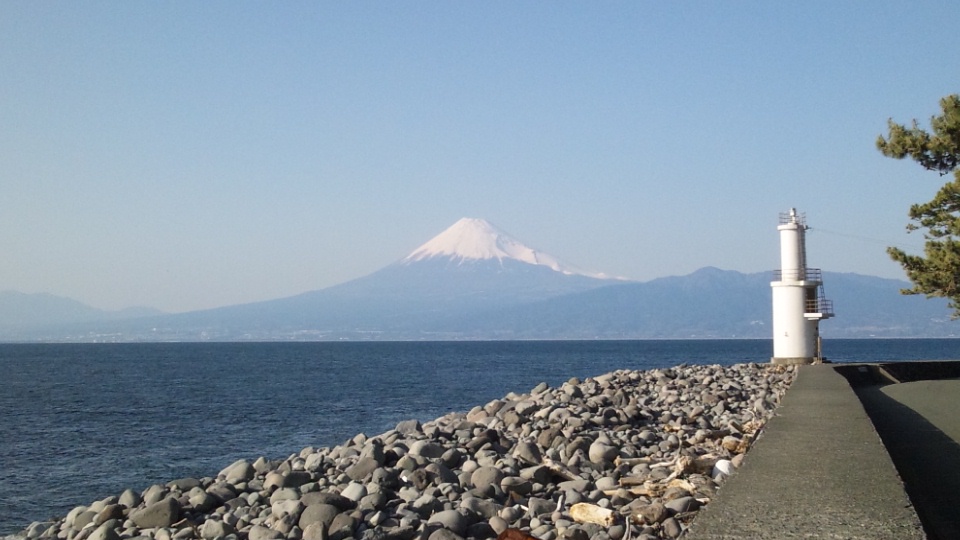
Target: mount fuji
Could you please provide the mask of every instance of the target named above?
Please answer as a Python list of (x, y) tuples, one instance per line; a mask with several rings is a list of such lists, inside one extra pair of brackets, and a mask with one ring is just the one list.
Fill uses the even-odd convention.
[(439, 339), (460, 337), (461, 332), (447, 328), (445, 322), (474, 314), (487, 313), (568, 294), (587, 291), (623, 281), (584, 271), (528, 246), (483, 219), (463, 218), (398, 261), (374, 273), (342, 284), (281, 299), (120, 323), (119, 333), (143, 335), (145, 322), (152, 328), (157, 339), (195, 339), (199, 333), (206, 339)]
[(453, 225), (415, 250), (399, 263), (407, 266), (421, 261), (440, 260), (462, 264), (480, 261), (497, 261), (502, 265), (505, 260), (512, 260), (536, 266), (543, 266), (566, 275), (580, 275), (602, 279), (608, 279), (607, 275), (589, 273), (561, 262), (552, 256), (530, 248), (485, 220), (474, 218), (462, 218)]

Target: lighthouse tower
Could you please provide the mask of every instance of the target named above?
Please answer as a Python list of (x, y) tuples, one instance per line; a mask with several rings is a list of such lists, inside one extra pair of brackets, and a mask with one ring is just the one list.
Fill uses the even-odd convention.
[(824, 298), (821, 269), (807, 268), (805, 234), (807, 228), (804, 216), (792, 208), (787, 214), (780, 214), (779, 230), (781, 253), (781, 264), (771, 283), (773, 310), (773, 341), (774, 348), (772, 360), (773, 364), (808, 364), (822, 362), (819, 331), (819, 321), (833, 316), (832, 302)]

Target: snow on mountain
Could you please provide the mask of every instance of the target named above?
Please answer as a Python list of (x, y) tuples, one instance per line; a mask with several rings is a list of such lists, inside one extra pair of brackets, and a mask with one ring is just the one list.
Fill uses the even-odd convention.
[(488, 260), (513, 260), (533, 265), (544, 266), (567, 275), (579, 275), (603, 279), (609, 278), (603, 274), (591, 273), (563, 263), (552, 256), (529, 247), (484, 219), (474, 218), (462, 218), (450, 227), (415, 250), (402, 260), (401, 265), (432, 259), (442, 258), (460, 262)]

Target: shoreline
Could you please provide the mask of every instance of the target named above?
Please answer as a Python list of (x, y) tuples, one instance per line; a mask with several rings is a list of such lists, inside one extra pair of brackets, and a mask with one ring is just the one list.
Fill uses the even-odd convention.
[[(641, 371), (621, 370), (551, 388), (544, 383), (525, 394), (512, 393), (466, 412), (448, 414), (428, 422), (406, 421), (375, 437), (360, 434), (341, 446), (317, 449), (309, 447), (283, 460), (241, 460), (223, 469), (216, 477), (172, 480), (137, 493), (130, 491), (76, 508), (54, 522), (36, 522), (10, 538), (81, 540), (228, 538), (242, 540), (340, 540), (347, 537), (450, 540), (494, 537), (508, 527), (520, 529), (542, 540), (571, 539), (672, 538), (680, 534), (741, 460), (796, 375), (796, 368), (763, 364), (738, 364), (730, 366), (698, 365)], [(581, 509), (602, 517), (583, 518)]]

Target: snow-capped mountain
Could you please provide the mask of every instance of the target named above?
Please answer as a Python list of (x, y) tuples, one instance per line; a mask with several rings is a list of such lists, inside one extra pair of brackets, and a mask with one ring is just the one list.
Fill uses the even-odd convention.
[(532, 265), (543, 266), (568, 275), (579, 275), (602, 279), (607, 277), (602, 274), (590, 273), (564, 263), (552, 256), (529, 247), (484, 219), (474, 218), (462, 218), (444, 231), (416, 249), (400, 262), (405, 265), (432, 259), (443, 259), (458, 262), (495, 260), (501, 263), (505, 260), (513, 260)]
[(439, 329), (443, 323), (470, 313), (483, 313), (610, 285), (618, 281), (599, 278), (562, 263), (558, 259), (529, 247), (482, 219), (462, 219), (400, 260), (371, 274), (342, 284), (282, 299), (160, 317), (115, 327), (117, 334), (143, 335), (150, 328), (148, 339), (195, 339), (198, 334), (207, 339), (330, 339), (347, 338), (408, 339), (458, 337), (459, 333)]

